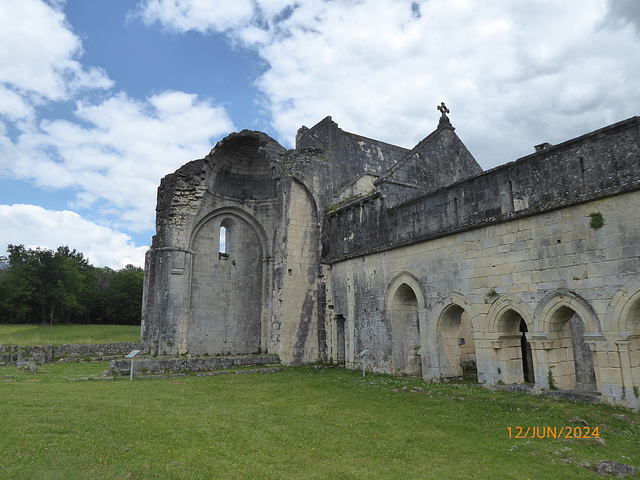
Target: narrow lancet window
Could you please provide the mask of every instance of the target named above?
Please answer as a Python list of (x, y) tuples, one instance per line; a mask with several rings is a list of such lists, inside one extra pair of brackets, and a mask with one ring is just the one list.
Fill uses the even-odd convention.
[(224, 254), (225, 252), (226, 254), (226, 228), (223, 226), (221, 226), (220, 229), (219, 248), (219, 252)]
[(220, 259), (224, 259), (228, 258), (227, 248), (226, 243), (226, 227), (222, 226), (220, 227), (219, 244), (219, 257)]

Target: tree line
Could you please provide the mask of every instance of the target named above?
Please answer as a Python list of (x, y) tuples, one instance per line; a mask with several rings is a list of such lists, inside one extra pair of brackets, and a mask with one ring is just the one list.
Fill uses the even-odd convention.
[(144, 273), (142, 268), (129, 265), (117, 271), (107, 267), (100, 268), (92, 266), (83, 254), (66, 246), (60, 246), (55, 250), (26, 248), (22, 245), (7, 245), (7, 256), (0, 256), (0, 323), (13, 323), (52, 324), (69, 323), (119, 324), (135, 325), (140, 324)]

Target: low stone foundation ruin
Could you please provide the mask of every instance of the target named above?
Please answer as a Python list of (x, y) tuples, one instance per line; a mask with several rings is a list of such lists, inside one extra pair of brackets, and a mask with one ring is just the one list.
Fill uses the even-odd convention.
[(0, 366), (18, 365), (24, 362), (29, 362), (40, 365), (45, 363), (83, 361), (107, 361), (127, 354), (136, 349), (140, 350), (144, 348), (141, 343), (129, 342), (120, 342), (104, 344), (71, 344), (55, 346), (51, 345), (35, 346), (0, 345)]
[[(143, 358), (134, 360), (134, 375), (146, 374), (161, 375), (173, 373), (204, 372), (213, 372), (219, 370), (227, 370), (240, 367), (255, 366), (267, 366), (272, 368), (280, 363), (279, 357), (274, 355), (264, 355), (260, 356), (209, 357), (189, 358)], [(131, 362), (128, 358), (110, 361), (110, 370), (105, 374), (115, 376), (130, 375)], [(265, 372), (255, 372), (258, 373), (270, 373), (268, 367)]]

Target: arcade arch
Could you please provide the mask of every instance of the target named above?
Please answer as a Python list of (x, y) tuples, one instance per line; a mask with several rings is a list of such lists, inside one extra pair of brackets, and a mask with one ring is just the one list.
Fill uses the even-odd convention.
[(533, 326), (532, 316), (528, 306), (519, 300), (508, 295), (504, 295), (493, 303), (488, 313), (488, 333), (495, 335), (494, 348), (500, 368), (500, 380), (507, 384), (524, 383), (535, 383), (535, 371), (533, 353), (528, 336)]
[(392, 334), (391, 346), (394, 370), (399, 373), (422, 376), (422, 356), (420, 327), (421, 319), (423, 322), (425, 314), (424, 301), (419, 282), (409, 274), (405, 273), (400, 275), (391, 283), (387, 296), (387, 308), (390, 314)]
[(622, 383), (626, 391), (625, 395), (632, 395), (636, 397), (636, 402), (640, 401), (640, 396), (637, 391), (640, 384), (640, 278), (632, 278), (617, 292), (608, 308), (604, 326), (607, 334), (616, 342), (620, 358), (620, 365), (622, 372)]
[(574, 294), (567, 292), (557, 292), (543, 300), (536, 311), (538, 330), (546, 335), (545, 341), (538, 342), (547, 353), (547, 375), (557, 389), (575, 389), (589, 391), (597, 391), (597, 385), (593, 354), (585, 339), (585, 333), (599, 333), (600, 329), (599, 322), (596, 315), (586, 301)]
[(474, 323), (479, 318), (472, 306), (463, 296), (456, 294), (450, 296), (450, 303), (444, 307), (438, 316), (436, 324), (438, 343), (439, 369), (440, 377), (451, 378), (466, 376), (477, 378), (477, 366), (475, 344)]

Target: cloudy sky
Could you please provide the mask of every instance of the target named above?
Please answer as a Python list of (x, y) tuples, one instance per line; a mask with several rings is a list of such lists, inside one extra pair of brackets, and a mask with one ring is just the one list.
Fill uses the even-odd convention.
[(130, 262), (140, 267), (154, 231), (156, 189), (161, 178), (188, 161), (205, 156), (216, 142), (231, 132), (246, 128), (264, 131), (287, 147), (293, 147), (295, 132), (302, 125), (312, 126), (329, 114), (345, 130), (410, 148), (436, 128), (439, 114), (435, 106), (445, 100), (456, 131), (485, 170), (531, 153), (534, 145), (544, 142), (557, 143), (640, 113), (640, 2), (636, 0), (148, 0), (0, 0), (0, 255), (8, 243), (53, 248), (64, 244), (83, 252), (94, 265), (120, 268)]

